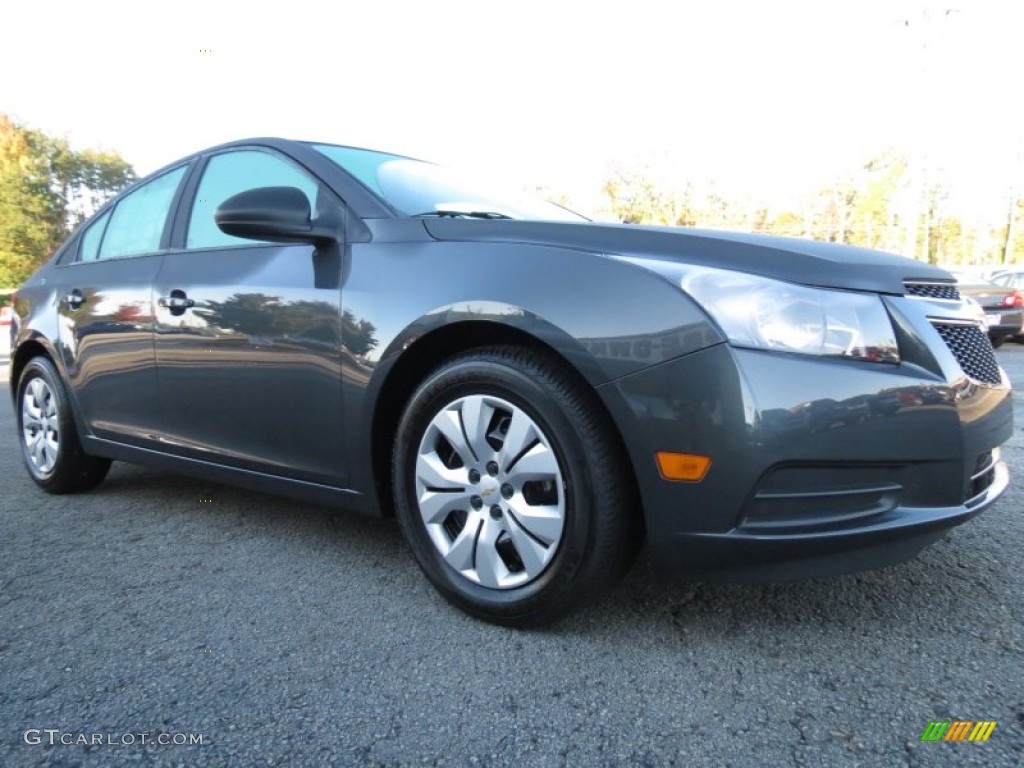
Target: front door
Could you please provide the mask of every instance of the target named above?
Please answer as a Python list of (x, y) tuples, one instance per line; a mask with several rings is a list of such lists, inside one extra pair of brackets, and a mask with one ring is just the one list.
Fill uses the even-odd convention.
[(186, 456), (319, 483), (342, 486), (347, 482), (341, 412), (341, 246), (284, 245), (239, 239), (220, 232), (212, 213), (225, 198), (245, 190), (265, 186), (296, 186), (309, 196), (313, 211), (329, 192), (293, 162), (270, 151), (242, 149), (215, 155), (208, 160), (188, 208), (184, 248), (167, 254), (154, 285), (156, 308), (156, 355), (165, 434), (169, 449)]

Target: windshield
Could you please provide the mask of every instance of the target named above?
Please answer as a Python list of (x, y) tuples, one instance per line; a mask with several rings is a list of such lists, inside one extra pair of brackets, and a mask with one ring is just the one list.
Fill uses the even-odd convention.
[(584, 217), (555, 204), (525, 194), (492, 189), (488, 183), (438, 165), (390, 154), (355, 148), (314, 143), (314, 148), (361, 182), (401, 214), (409, 216), (461, 216), (477, 218), (504, 218), (533, 220), (588, 221)]

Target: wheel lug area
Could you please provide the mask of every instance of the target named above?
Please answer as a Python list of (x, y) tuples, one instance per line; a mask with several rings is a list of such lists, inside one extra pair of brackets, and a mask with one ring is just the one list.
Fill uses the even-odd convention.
[(481, 476), (479, 471), (475, 469), (470, 469), (468, 475), (469, 482), (472, 484), (477, 484), (480, 482)]
[(489, 475), (493, 477), (498, 475), (499, 471), (499, 467), (497, 463), (493, 460), (488, 462), (486, 466), (486, 470)]
[(501, 494), (504, 499), (508, 500), (512, 498), (514, 494), (514, 490), (512, 486), (508, 483), (504, 483), (500, 488)]
[(491, 506), (490, 510), (490, 514), (493, 519), (497, 520), (503, 518), (503, 511), (499, 505), (496, 504)]
[(481, 497), (477, 495), (473, 495), (470, 500), (471, 505), (474, 510), (480, 510), (483, 506), (483, 501)]

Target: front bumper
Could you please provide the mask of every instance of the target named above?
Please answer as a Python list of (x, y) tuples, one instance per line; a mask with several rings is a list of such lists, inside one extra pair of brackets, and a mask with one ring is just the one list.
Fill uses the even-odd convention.
[[(986, 386), (970, 380), (938, 352), (933, 371), (911, 362), (889, 365), (744, 350), (721, 344), (604, 385), (599, 390), (621, 429), (635, 469), (644, 509), (648, 545), (654, 566), (661, 571), (700, 579), (771, 580), (817, 577), (883, 566), (904, 560), (992, 504), (1008, 486), (1008, 471), (995, 449), (1012, 435), (1012, 404), (1008, 382)], [(660, 477), (653, 462), (656, 450), (708, 455), (714, 463), (704, 480), (697, 483), (668, 482)]]
[(672, 550), (670, 569), (701, 575), (703, 579), (748, 580), (753, 581), (816, 578), (882, 567), (905, 561), (945, 535), (949, 529), (966, 521), (993, 503), (1008, 486), (1009, 475), (1005, 462), (997, 461), (991, 466), (992, 482), (982, 493), (962, 505), (947, 507), (918, 507), (895, 505), (876, 514), (832, 528), (759, 532), (742, 525), (726, 533), (678, 534), (670, 538), (666, 548)]

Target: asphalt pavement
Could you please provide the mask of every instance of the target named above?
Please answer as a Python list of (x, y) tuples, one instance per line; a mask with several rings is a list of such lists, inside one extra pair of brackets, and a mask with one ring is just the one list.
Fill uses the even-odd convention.
[[(907, 564), (865, 574), (785, 585), (662, 584), (641, 559), (620, 587), (599, 604), (549, 630), (524, 632), (488, 626), (453, 610), (430, 588), (405, 549), (396, 525), (189, 478), (116, 463), (106, 483), (88, 495), (53, 497), (36, 490), (20, 463), (8, 393), (0, 402), (0, 766), (248, 765), (643, 766), (1021, 766), (1024, 751), (1024, 346), (1007, 344), (998, 357), (1023, 391), (1014, 395), (1018, 427), (1004, 450), (1017, 481), (998, 504)], [(923, 731), (932, 720), (998, 721), (986, 743), (920, 742)]]

